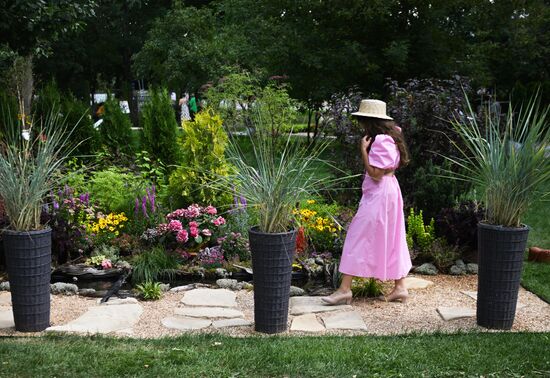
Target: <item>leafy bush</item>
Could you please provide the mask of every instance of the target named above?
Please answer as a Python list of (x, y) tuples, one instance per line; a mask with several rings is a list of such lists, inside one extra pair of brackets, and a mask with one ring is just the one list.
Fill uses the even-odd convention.
[(436, 238), (432, 243), (426, 254), (426, 259), (434, 263), (435, 266), (441, 271), (445, 271), (453, 265), (455, 261), (460, 257), (460, 253), (457, 246), (453, 245), (449, 245), (444, 238)]
[(17, 120), (19, 109), (16, 97), (7, 92), (0, 90), (0, 139), (4, 140), (5, 136), (10, 133), (14, 131), (12, 127), (19, 127)]
[(89, 190), (91, 198), (98, 202), (99, 206), (103, 209), (107, 211), (123, 212), (130, 213), (133, 208), (136, 197), (141, 197), (145, 194), (145, 189), (148, 183), (133, 175), (122, 171), (119, 168), (111, 167), (105, 170), (95, 172), (90, 176)]
[(101, 256), (105, 259), (109, 259), (112, 263), (116, 263), (119, 260), (120, 250), (115, 246), (104, 244), (102, 244), (94, 248), (91, 255), (92, 258), (96, 256)]
[(224, 258), (228, 261), (249, 261), (251, 258), (251, 253), (248, 238), (244, 236), (238, 232), (231, 232), (225, 236), (218, 238), (218, 243), (220, 243), (222, 253)]
[(103, 122), (99, 127), (102, 143), (105, 147), (112, 155), (119, 156), (126, 153), (131, 153), (133, 150), (133, 136), (131, 128), (132, 126), (131, 122), (128, 116), (122, 112), (118, 100), (109, 95), (107, 100), (104, 104)]
[(166, 276), (171, 279), (174, 275), (179, 266), (179, 262), (177, 256), (167, 253), (161, 246), (157, 246), (136, 256), (132, 259), (132, 282), (138, 283), (158, 281), (162, 277)]
[(407, 227), (406, 238), (409, 249), (413, 256), (422, 255), (428, 255), (431, 247), (435, 239), (434, 221), (433, 217), (427, 226), (424, 222), (422, 209), (417, 215), (412, 207), (409, 214), (409, 215), (407, 218)]
[(161, 282), (154, 282), (147, 281), (143, 283), (136, 286), (137, 291), (140, 293), (141, 297), (145, 300), (159, 300), (162, 296)]
[(142, 146), (150, 155), (154, 160), (163, 163), (169, 169), (178, 162), (179, 148), (177, 142), (177, 123), (171, 103), (169, 95), (166, 89), (151, 89), (149, 99), (144, 105), (141, 114), (141, 124), (143, 129), (142, 136)]
[(477, 224), (484, 218), (484, 210), (481, 204), (476, 201), (464, 201), (452, 207), (442, 209), (437, 216), (435, 222), (437, 234), (445, 238), (450, 244), (455, 245), (464, 250), (469, 252), (477, 250)]
[(377, 297), (383, 294), (382, 285), (380, 281), (376, 279), (372, 278), (355, 278), (352, 283), (351, 289), (354, 297), (358, 298), (359, 297)]
[(173, 207), (185, 207), (193, 203), (215, 204), (222, 206), (231, 203), (232, 197), (227, 188), (223, 190), (213, 187), (212, 183), (229, 174), (231, 167), (227, 162), (224, 154), (228, 141), (227, 135), (223, 129), (221, 118), (212, 111), (208, 110), (197, 114), (193, 122), (185, 122), (183, 126), (183, 134), (180, 144), (182, 152), (182, 164), (170, 176), (167, 191), (167, 199)]

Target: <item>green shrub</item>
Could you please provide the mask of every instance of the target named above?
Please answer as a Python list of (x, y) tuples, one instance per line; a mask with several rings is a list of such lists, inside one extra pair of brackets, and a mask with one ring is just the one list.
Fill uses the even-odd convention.
[(120, 250), (118, 247), (105, 244), (98, 245), (100, 246), (95, 247), (91, 254), (91, 257), (100, 256), (101, 256), (105, 259), (109, 259), (112, 263), (116, 263), (119, 259)]
[[(65, 94), (60, 91), (54, 80), (46, 85), (38, 92), (37, 97), (33, 102), (33, 113), (35, 121), (43, 122), (52, 110), (55, 109), (59, 111), (62, 122), (66, 125), (75, 125), (75, 129), (72, 132), (70, 138), (76, 146), (71, 152), (72, 155), (80, 156), (93, 154), (100, 148), (100, 136), (98, 131), (94, 128), (89, 106), (84, 102), (79, 100), (71, 93)], [(71, 130), (65, 130), (66, 133)]]
[(105, 170), (94, 172), (91, 177), (88, 189), (90, 197), (93, 201), (98, 203), (101, 208), (106, 211), (121, 212), (125, 212), (129, 213), (133, 208), (135, 198), (143, 196), (148, 183), (140, 178), (128, 173), (125, 173), (116, 167), (112, 167)]
[(352, 283), (351, 289), (354, 297), (377, 297), (383, 294), (382, 285), (380, 281), (376, 279), (372, 278), (355, 278)]
[(159, 300), (162, 295), (161, 283), (147, 281), (142, 284), (136, 286), (137, 291), (140, 293), (141, 297), (145, 300)]
[(155, 89), (150, 92), (150, 99), (144, 104), (141, 115), (141, 124), (143, 129), (142, 136), (142, 146), (144, 150), (148, 151), (152, 158), (163, 163), (169, 168), (178, 162), (179, 149), (177, 143), (177, 124), (174, 112), (169, 95), (166, 89)]
[(116, 156), (126, 153), (131, 153), (133, 149), (133, 136), (131, 128), (132, 126), (131, 122), (128, 116), (122, 112), (118, 100), (109, 95), (107, 100), (104, 105), (103, 123), (99, 127), (101, 138), (101, 142), (110, 153)]
[(180, 144), (183, 156), (181, 165), (170, 175), (167, 196), (171, 207), (185, 207), (192, 203), (215, 204), (218, 208), (231, 203), (232, 199), (231, 191), (217, 189), (212, 184), (222, 176), (227, 176), (231, 169), (224, 155), (228, 140), (227, 135), (223, 129), (221, 118), (212, 111), (208, 110), (197, 114), (193, 122), (185, 122), (183, 126), (183, 134)]
[(151, 282), (159, 280), (163, 275), (172, 278), (179, 266), (178, 259), (175, 255), (169, 254), (161, 247), (157, 246), (152, 249), (135, 256), (132, 261), (132, 282), (136, 283)]
[(435, 266), (441, 271), (445, 271), (451, 267), (454, 263), (461, 255), (459, 251), (457, 246), (453, 245), (449, 245), (444, 238), (436, 238), (433, 242), (426, 254), (426, 258), (434, 263)]
[(10, 132), (9, 128), (13, 127), (14, 125), (18, 126), (18, 122), (15, 121), (19, 112), (19, 109), (16, 97), (4, 91), (0, 91), (0, 139), (3, 140), (6, 134)]
[(409, 216), (407, 218), (407, 229), (406, 238), (409, 249), (414, 254), (427, 255), (435, 239), (434, 220), (433, 217), (428, 225), (424, 225), (423, 213), (421, 209), (419, 214), (415, 214), (415, 210), (411, 207)]

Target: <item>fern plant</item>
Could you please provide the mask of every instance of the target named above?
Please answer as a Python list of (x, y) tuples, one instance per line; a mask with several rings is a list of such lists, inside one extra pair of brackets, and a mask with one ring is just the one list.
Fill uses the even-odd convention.
[(157, 282), (146, 281), (142, 284), (136, 286), (137, 291), (140, 293), (141, 297), (145, 300), (159, 300), (162, 295), (161, 283)]
[(354, 297), (377, 297), (383, 294), (383, 290), (382, 285), (380, 281), (374, 278), (357, 278), (353, 281), (351, 289)]

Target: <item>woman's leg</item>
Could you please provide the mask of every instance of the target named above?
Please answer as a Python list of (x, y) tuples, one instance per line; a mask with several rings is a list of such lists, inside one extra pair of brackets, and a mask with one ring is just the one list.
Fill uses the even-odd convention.
[(337, 289), (338, 292), (347, 293), (351, 291), (351, 287), (353, 279), (353, 276), (346, 274), (342, 274), (342, 280), (338, 290)]
[(322, 297), (321, 300), (327, 304), (333, 305), (337, 305), (347, 303), (345, 304), (350, 304), (352, 299), (351, 284), (352, 284), (353, 276), (345, 274), (343, 274), (342, 279), (340, 286), (334, 293), (327, 297)]
[(391, 293), (384, 298), (387, 301), (393, 301), (400, 300), (401, 302), (405, 302), (408, 298), (408, 291), (406, 286), (405, 285), (405, 278), (402, 278), (395, 280), (395, 284), (394, 288)]

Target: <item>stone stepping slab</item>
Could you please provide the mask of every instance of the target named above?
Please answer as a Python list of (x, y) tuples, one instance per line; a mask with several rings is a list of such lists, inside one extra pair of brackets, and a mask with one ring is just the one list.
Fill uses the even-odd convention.
[(11, 306), (11, 293), (9, 292), (0, 292), (0, 306)]
[(352, 305), (341, 305), (333, 306), (325, 304), (321, 299), (321, 297), (304, 296), (300, 297), (290, 297), (290, 315), (301, 315), (311, 313), (331, 312), (334, 311), (352, 309)]
[(405, 286), (410, 290), (425, 289), (435, 284), (431, 281), (416, 277), (406, 277), (404, 281)]
[(11, 308), (12, 307), (0, 307), (0, 329), (16, 327), (15, 326), (13, 315), (13, 312)]
[(244, 314), (240, 311), (236, 309), (232, 308), (222, 307), (187, 307), (183, 308), (176, 308), (174, 313), (177, 315), (186, 317), (205, 318), (213, 319), (218, 318), (244, 318)]
[(254, 324), (252, 322), (245, 319), (239, 318), (235, 318), (233, 319), (225, 319), (217, 320), (213, 321), (212, 326), (215, 328), (236, 327), (243, 326), (250, 326)]
[(172, 317), (164, 318), (161, 322), (164, 327), (173, 329), (184, 330), (197, 330), (209, 327), (213, 322), (209, 319), (195, 318), (187, 317), (176, 316)]
[(236, 298), (236, 294), (230, 290), (224, 289), (214, 289), (200, 288), (187, 291), (181, 301), (184, 304), (189, 306), (206, 307), (237, 307)]
[(121, 304), (116, 306), (98, 306), (90, 307), (87, 312), (78, 318), (64, 325), (50, 327), (46, 329), (46, 332), (60, 332), (97, 333), (102, 333), (102, 334), (126, 330), (133, 327), (138, 321), (143, 311), (142, 305), (136, 304)]
[(301, 315), (294, 318), (292, 322), (290, 330), (292, 331), (313, 332), (320, 332), (325, 331), (325, 327), (318, 321), (316, 315), (312, 313), (309, 314)]
[[(477, 301), (477, 291), (461, 291), (461, 293)], [(516, 310), (522, 309), (523, 308), (528, 306), (518, 301), (516, 305)]]
[(460, 307), (446, 307), (442, 306), (437, 308), (437, 311), (443, 320), (448, 321), (457, 319), (473, 317), (476, 316), (476, 311), (475, 309)]
[(367, 327), (359, 313), (355, 311), (350, 311), (346, 312), (341, 312), (324, 316), (323, 319), (324, 324), (327, 330), (331, 329), (338, 330), (367, 330)]

